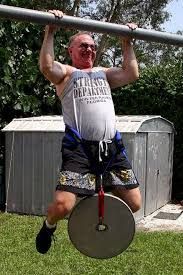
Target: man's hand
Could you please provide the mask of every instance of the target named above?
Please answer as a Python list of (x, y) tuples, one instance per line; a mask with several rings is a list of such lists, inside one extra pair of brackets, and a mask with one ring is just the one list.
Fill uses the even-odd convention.
[(134, 30), (138, 27), (137, 24), (133, 23), (127, 23), (126, 26), (127, 26), (132, 30)]
[[(56, 18), (60, 18), (60, 20), (63, 16), (64, 15), (62, 11), (58, 10), (49, 10), (48, 12), (53, 14)], [(46, 27), (46, 30), (48, 27), (49, 31), (50, 31), (54, 33), (55, 32), (59, 30), (61, 28), (59, 26), (52, 24), (48, 25)]]
[[(131, 29), (132, 31), (139, 27), (136, 25), (138, 24), (132, 23), (128, 23), (125, 25), (129, 27), (129, 29)], [(123, 42), (127, 42), (131, 44), (132, 40), (132, 38), (127, 36), (128, 37), (124, 37), (122, 38)]]

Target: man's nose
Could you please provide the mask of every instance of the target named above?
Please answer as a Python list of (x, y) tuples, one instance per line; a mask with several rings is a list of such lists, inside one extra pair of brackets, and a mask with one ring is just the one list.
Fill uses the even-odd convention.
[(87, 45), (86, 50), (89, 51), (87, 50), (92, 51), (92, 46), (91, 45)]

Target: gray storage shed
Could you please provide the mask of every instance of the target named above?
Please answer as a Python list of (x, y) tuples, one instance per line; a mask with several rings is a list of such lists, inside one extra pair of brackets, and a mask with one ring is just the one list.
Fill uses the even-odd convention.
[(172, 186), (173, 164), (174, 133), (174, 127), (171, 122), (160, 116), (122, 116), (117, 118), (117, 127), (122, 134), (124, 142), (128, 155), (130, 161), (140, 184), (142, 199), (142, 209), (135, 214), (137, 220), (152, 213), (164, 205), (171, 200)]
[[(52, 198), (54, 192), (58, 174), (61, 164), (61, 158), (60, 149), (65, 127), (62, 116), (43, 116), (41, 117), (36, 117), (19, 119), (15, 119), (4, 128), (6, 141), (6, 185), (7, 201), (6, 208), (8, 212), (42, 215), (46, 213), (47, 207)], [(173, 151), (174, 135), (174, 128), (172, 123), (160, 116), (116, 116), (117, 129), (121, 132), (128, 156), (140, 184), (143, 206), (135, 215), (136, 220), (143, 218), (169, 202), (171, 198), (172, 184)]]
[(5, 171), (6, 193), (6, 210), (10, 212), (30, 214), (41, 215), (46, 213), (47, 207), (52, 200), (57, 180), (57, 175), (59, 171), (61, 163), (61, 153), (60, 153), (62, 137), (65, 129), (62, 116), (42, 116), (40, 117), (25, 118), (19, 119), (15, 119), (6, 126), (3, 130), (5, 133)]

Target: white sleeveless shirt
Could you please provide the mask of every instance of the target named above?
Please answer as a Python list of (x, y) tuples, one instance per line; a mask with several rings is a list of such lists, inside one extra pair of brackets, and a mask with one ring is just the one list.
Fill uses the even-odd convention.
[(97, 68), (92, 70), (91, 72), (87, 72), (79, 70), (75, 70), (68, 81), (64, 90), (60, 97), (61, 102), (62, 106), (63, 117), (65, 124), (77, 130), (82, 137), (87, 140), (93, 140), (98, 141), (112, 139), (115, 135), (116, 130), (115, 119), (115, 115), (114, 106), (111, 94), (111, 90), (107, 80), (105, 72), (101, 68)]

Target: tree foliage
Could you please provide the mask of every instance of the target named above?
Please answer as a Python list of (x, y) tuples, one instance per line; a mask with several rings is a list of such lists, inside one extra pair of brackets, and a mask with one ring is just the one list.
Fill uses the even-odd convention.
[[(159, 1), (149, 0), (142, 0), (144, 1), (134, 0), (129, 1), (123, 0), (124, 1), (118, 0), (111, 0), (109, 1), (98, 1), (95, 11), (91, 17), (100, 20), (118, 24), (122, 24), (124, 25), (129, 22), (135, 22), (139, 27), (146, 28), (152, 28), (156, 30), (160, 30), (160, 25), (168, 19), (168, 14), (165, 10), (166, 5), (171, 1), (169, 0), (163, 0)], [(118, 45), (118, 50), (120, 47), (119, 42), (119, 38), (112, 39), (112, 41), (109, 40), (112, 38), (105, 35), (100, 36), (99, 41), (99, 49), (96, 61), (96, 66), (104, 56), (106, 52), (109, 47), (115, 54), (115, 59), (120, 58), (120, 54), (116, 55), (116, 45)], [(140, 51), (145, 50), (148, 44), (138, 43)], [(113, 65), (116, 62), (112, 62)], [(146, 49), (146, 53), (148, 52)]]
[[(1, 127), (10, 120), (15, 117), (28, 116), (51, 113), (60, 112), (58, 108), (57, 99), (55, 95), (53, 87), (46, 81), (39, 71), (38, 60), (44, 32), (44, 27), (26, 23), (10, 21), (9, 20), (0, 22), (0, 57), (2, 66), (0, 68), (1, 83), (0, 88), (1, 101), (0, 106), (1, 116), (0, 121)], [(45, 10), (53, 7), (53, 2), (55, 7), (61, 9), (69, 9), (72, 4), (67, 1), (49, 1), (51, 0), (43, 1), (33, 1), (29, 2), (21, 0), (17, 1), (14, 0), (10, 1), (1, 1), (6, 4), (23, 7), (34, 9), (41, 9)], [(56, 36), (55, 48), (57, 57), (63, 62), (67, 61), (66, 48), (65, 46), (68, 40), (70, 32), (61, 31), (59, 35)]]

